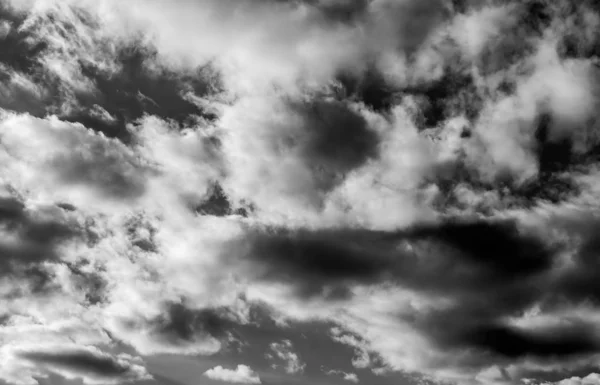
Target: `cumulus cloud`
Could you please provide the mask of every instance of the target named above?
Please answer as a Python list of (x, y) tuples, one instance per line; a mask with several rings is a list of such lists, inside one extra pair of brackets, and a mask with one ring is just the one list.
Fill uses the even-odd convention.
[(597, 383), (600, 382), (600, 376), (596, 373), (591, 373), (583, 378), (579, 377), (574, 377), (567, 379), (562, 380), (558, 382), (558, 384), (563, 385), (569, 385), (590, 384), (592, 385)]
[(293, 343), (289, 340), (284, 340), (280, 342), (274, 342), (269, 345), (271, 352), (267, 354), (267, 358), (273, 361), (272, 367), (276, 368), (280, 366), (279, 362), (284, 362), (281, 365), (288, 374), (293, 374), (302, 373), (306, 366), (301, 360), (297, 353), (293, 351)]
[(358, 376), (354, 373), (348, 373), (338, 370), (329, 370), (325, 372), (328, 375), (340, 376), (346, 381), (357, 383), (359, 382)]
[[(598, 240), (599, 71), (598, 67), (600, 10), (593, 1), (571, 1), (313, 0), (294, 1), (30, 0), (5, 2), (0, 8), (0, 292), (4, 305), (0, 315), (1, 379), (25, 385), (51, 373), (89, 383), (132, 381), (150, 376), (137, 354), (216, 355), (226, 348), (237, 328), (258, 322), (250, 309), (260, 303), (279, 324), (318, 320), (329, 323), (332, 339), (355, 350), (349, 363), (358, 369), (399, 372), (427, 380), (466, 384), (531, 383), (587, 384), (597, 380), (599, 299)], [(283, 336), (259, 355), (283, 375), (303, 375), (305, 351)], [(204, 374), (211, 379), (260, 384), (260, 377), (245, 365), (232, 370), (219, 365)], [(131, 348), (132, 354), (107, 353), (114, 340)], [(356, 374), (333, 370), (328, 373), (356, 383)]]
[(249, 367), (245, 365), (238, 365), (235, 370), (223, 368), (222, 366), (218, 366), (208, 370), (203, 374), (207, 377), (213, 380), (233, 383), (250, 384), (261, 384), (261, 381), (258, 375)]

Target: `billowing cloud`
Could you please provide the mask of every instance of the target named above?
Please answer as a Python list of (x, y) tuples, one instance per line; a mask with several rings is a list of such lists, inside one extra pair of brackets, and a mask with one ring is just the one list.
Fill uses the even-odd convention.
[(583, 378), (579, 377), (574, 377), (567, 379), (562, 380), (558, 382), (558, 384), (563, 385), (576, 385), (591, 384), (589, 385), (597, 384), (600, 380), (600, 376), (596, 373), (592, 373)]
[(82, 229), (76, 219), (64, 214), (60, 209), (50, 207), (37, 210), (33, 208), (28, 210), (18, 197), (7, 195), (0, 200), (0, 222), (2, 226), (2, 238), (0, 242), (0, 248), (2, 255), (0, 263), (3, 267), (3, 275), (11, 271), (36, 266), (47, 260), (56, 260), (59, 256), (61, 246), (83, 236)]
[[(0, 295), (3, 305), (0, 316), (0, 379), (23, 385), (50, 374), (91, 383), (113, 383), (150, 378), (141, 355), (211, 355), (217, 361), (247, 329), (314, 321), (326, 323), (332, 340), (351, 349), (347, 368), (336, 363), (330, 374), (355, 383), (359, 376), (396, 372), (415, 379), (466, 384), (588, 384), (597, 380), (599, 300), (598, 183), (600, 76), (598, 59), (600, 10), (593, 1), (304, 0), (300, 1), (29, 0), (3, 2), (0, 10)], [(312, 376), (312, 363), (296, 338), (270, 335), (252, 366), (278, 376)], [(204, 374), (213, 380), (259, 384), (262, 378), (246, 365), (231, 370), (219, 365)], [(267, 309), (263, 318), (255, 316), (256, 306)]]
[(3, 347), (1, 352), (4, 364), (0, 372), (0, 378), (11, 383), (22, 384), (37, 384), (36, 378), (43, 378), (51, 374), (56, 374), (68, 379), (80, 379), (87, 384), (102, 384), (131, 382), (153, 378), (145, 368), (140, 358), (125, 354), (113, 355), (92, 346), (75, 346), (72, 342), (65, 345), (54, 345), (45, 343), (29, 344), (30, 345), (9, 343)]
[(347, 373), (342, 371), (336, 370), (329, 370), (325, 372), (327, 375), (340, 376), (346, 381), (357, 383), (359, 382), (358, 376), (354, 373)]
[(205, 372), (204, 375), (212, 380), (221, 381), (232, 383), (249, 384), (260, 384), (261, 381), (258, 375), (249, 367), (245, 365), (238, 365), (235, 370), (227, 369), (220, 366), (215, 367)]

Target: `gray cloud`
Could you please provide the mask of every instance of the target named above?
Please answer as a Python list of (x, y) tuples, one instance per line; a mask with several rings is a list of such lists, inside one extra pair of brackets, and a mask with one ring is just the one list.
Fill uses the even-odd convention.
[(504, 320), (517, 315), (538, 304), (549, 310), (563, 302), (576, 303), (593, 300), (596, 294), (594, 269), (585, 262), (594, 246), (586, 242), (571, 268), (557, 270), (564, 245), (558, 247), (508, 222), (451, 222), (438, 225), (418, 227), (408, 231), (382, 232), (354, 230), (288, 231), (274, 230), (250, 236), (245, 258), (253, 259), (252, 268), (259, 279), (295, 285), (297, 297), (307, 300), (318, 298), (334, 303), (340, 301), (352, 303), (353, 289), (356, 285), (392, 284), (419, 292), (426, 296), (440, 296), (449, 299), (452, 305), (420, 314), (407, 315), (405, 321), (442, 349), (480, 351), (483, 356), (474, 356), (460, 364), (467, 367), (519, 361), (526, 357), (544, 362), (553, 362), (557, 359), (598, 353), (600, 346), (593, 327), (586, 319), (575, 319), (561, 325), (532, 328), (511, 325)]
[[(366, 369), (376, 356), (378, 366), (439, 380), (470, 384), (515, 383), (526, 377), (538, 381), (584, 383), (600, 348), (597, 333), (599, 288), (597, 226), (599, 122), (598, 7), (594, 2), (393, 0), (217, 1), (26, 1), (8, 2), (0, 8), (0, 157), (0, 182), (13, 192), (0, 200), (0, 292), (9, 309), (0, 326), (0, 356), (11, 365), (0, 369), (0, 377), (19, 384), (48, 371), (89, 382), (143, 378), (143, 364), (132, 357), (109, 355), (89, 346), (99, 344), (98, 329), (143, 354), (214, 354), (226, 347), (236, 328), (252, 323), (251, 306), (264, 305), (278, 322), (319, 319), (338, 324), (336, 339), (357, 349), (356, 365)], [(72, 350), (35, 349), (8, 333), (18, 327), (40, 339), (75, 334)], [(258, 383), (262, 380), (247, 366), (229, 369), (219, 366), (206, 372), (208, 377)], [(292, 362), (295, 354), (286, 340), (271, 346), (272, 359)]]
[(21, 358), (46, 368), (50, 371), (68, 378), (82, 378), (85, 383), (117, 383), (147, 379), (150, 377), (143, 367), (137, 363), (130, 357), (122, 356), (118, 357), (96, 350), (93, 349), (89, 350), (57, 351), (52, 352), (42, 351), (33, 351), (23, 352), (19, 354)]
[(57, 249), (61, 244), (82, 237), (81, 229), (76, 222), (70, 222), (64, 218), (49, 216), (45, 217), (34, 211), (27, 210), (24, 204), (16, 198), (8, 197), (0, 199), (0, 223), (3, 233), (2, 239), (0, 239), (0, 252), (2, 256), (0, 263), (3, 267), (3, 272), (6, 273), (15, 268), (17, 269), (59, 259)]

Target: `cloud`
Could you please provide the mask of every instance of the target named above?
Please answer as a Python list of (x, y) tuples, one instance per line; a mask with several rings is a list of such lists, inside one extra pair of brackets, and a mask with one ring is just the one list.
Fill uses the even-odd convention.
[(1, 352), (4, 364), (0, 372), (0, 378), (12, 383), (21, 384), (32, 384), (37, 383), (35, 378), (44, 378), (51, 374), (55, 374), (68, 379), (80, 379), (87, 384), (98, 384), (130, 382), (151, 379), (151, 375), (146, 371), (140, 358), (125, 354), (114, 355), (103, 351), (93, 346), (78, 346), (71, 341), (56, 345), (56, 337), (61, 338), (59, 334), (44, 341), (35, 343), (32, 339), (26, 337), (21, 340), (6, 340), (3, 335), (4, 346)]
[[(380, 139), (377, 132), (371, 127), (358, 106), (329, 98), (301, 100), (261, 99), (242, 102), (224, 112), (220, 125), (228, 132), (223, 139), (222, 151), (225, 155), (228, 177), (222, 188), (236, 201), (251, 201), (258, 210), (267, 214), (280, 212), (295, 207), (301, 212), (321, 210), (329, 193), (342, 183), (346, 176), (367, 163), (376, 156)], [(263, 175), (259, 180), (252, 175)], [(255, 153), (261, 153), (262, 157), (255, 157)]]
[(342, 344), (350, 346), (354, 348), (354, 356), (351, 362), (353, 367), (360, 369), (369, 368), (372, 364), (372, 358), (368, 350), (369, 350), (368, 343), (356, 336), (349, 334), (344, 334), (342, 330), (338, 327), (331, 328), (331, 337), (333, 340)]
[[(219, 86), (213, 73), (205, 65), (183, 74), (160, 65), (156, 61), (156, 51), (150, 47), (144, 46), (134, 35), (122, 40), (101, 27), (102, 21), (95, 13), (83, 8), (47, 3), (30, 12), (22, 12), (23, 2), (16, 7), (4, 6), (1, 17), (13, 26), (3, 40), (7, 54), (2, 60), (7, 76), (2, 89), (3, 98), (2, 107), (43, 117), (49, 113), (54, 114), (67, 121), (81, 123), (94, 130), (127, 142), (131, 140), (127, 126), (148, 113), (184, 125), (193, 124), (197, 119), (210, 118), (210, 113), (206, 112), (196, 101), (218, 90)], [(22, 59), (12, 57), (12, 52), (21, 54)]]
[(283, 361), (284, 363), (283, 367), (286, 373), (291, 374), (295, 374), (302, 373), (306, 366), (301, 360), (297, 353), (293, 352), (293, 343), (289, 340), (284, 340), (280, 342), (274, 342), (269, 345), (270, 353), (267, 353), (267, 358), (276, 362), (271, 365), (275, 368), (280, 366), (276, 361)]
[[(1, 355), (11, 362), (3, 374), (11, 382), (29, 383), (49, 371), (90, 383), (120, 377), (133, 380), (147, 375), (139, 358), (103, 352), (114, 340), (140, 354), (220, 355), (233, 331), (254, 321), (251, 308), (260, 303), (279, 323), (320, 320), (335, 327), (332, 338), (356, 351), (351, 363), (361, 369), (398, 371), (417, 378), (470, 384), (509, 383), (532, 377), (538, 384), (593, 373), (600, 348), (597, 332), (599, 290), (597, 269), (598, 153), (598, 7), (590, 2), (505, 2), (386, 0), (224, 1), (73, 1), (31, 0), (6, 2), (0, 9), (0, 180), (3, 190), (0, 200), (0, 294), (6, 305), (0, 318)], [(269, 345), (269, 361), (289, 374), (301, 374), (305, 366), (290, 337)], [(261, 382), (251, 368), (241, 365), (234, 371), (217, 366), (206, 375)], [(334, 372), (352, 382), (353, 373)]]
[(20, 199), (10, 195), (0, 198), (0, 226), (2, 234), (0, 241), (0, 248), (2, 255), (0, 262), (3, 268), (3, 274), (7, 274), (41, 266), (46, 261), (55, 261), (61, 257), (61, 248), (72, 242), (83, 239), (83, 229), (77, 219), (64, 214), (57, 209), (50, 208), (28, 208)]
[(138, 349), (147, 353), (173, 352), (179, 354), (209, 354), (218, 352), (228, 336), (227, 332), (235, 326), (235, 317), (227, 313), (227, 309), (197, 309), (189, 308), (183, 303), (171, 303), (166, 306), (165, 314), (161, 314), (156, 318), (148, 321), (146, 325), (139, 325), (147, 328), (148, 334), (137, 345)]
[(574, 377), (557, 382), (557, 384), (564, 385), (579, 385), (588, 384), (592, 385), (596, 383), (600, 382), (600, 376), (596, 373), (592, 373), (583, 378), (579, 377)]
[[(27, 188), (49, 198), (67, 202), (71, 201), (80, 207), (81, 200), (88, 200), (95, 195), (99, 198), (122, 200), (139, 197), (145, 191), (144, 166), (129, 149), (115, 141), (89, 131), (83, 126), (62, 121), (55, 117), (45, 119), (35, 118), (31, 116), (6, 113), (3, 117), (0, 129), (3, 147), (1, 156), (7, 160), (3, 169), (6, 180), (21, 188)], [(52, 195), (48, 196), (49, 190), (54, 190)]]
[(68, 378), (78, 377), (83, 378), (85, 383), (93, 383), (97, 381), (102, 383), (111, 382), (134, 381), (151, 378), (143, 366), (136, 364), (136, 360), (126, 355), (115, 357), (92, 349), (89, 351), (85, 350), (81, 351), (63, 352), (46, 352), (34, 351), (21, 353), (20, 357), (28, 361)]
[(354, 373), (348, 373), (338, 370), (330, 370), (325, 372), (328, 375), (333, 375), (340, 376), (346, 381), (357, 383), (359, 382), (358, 376)]
[(210, 369), (204, 373), (205, 376), (213, 380), (220, 381), (235, 383), (250, 384), (260, 384), (261, 381), (258, 375), (249, 367), (245, 365), (238, 365), (235, 370), (226, 369), (221, 366), (213, 367), (215, 368)]
[[(598, 352), (598, 345), (592, 327), (584, 318), (554, 325), (550, 324), (535, 327), (512, 324), (503, 320), (516, 312), (526, 312), (541, 302), (550, 306), (567, 292), (561, 288), (562, 274), (570, 274), (565, 271), (554, 276), (560, 253), (511, 223), (450, 223), (415, 229), (407, 232), (363, 234), (351, 231), (346, 234), (326, 231), (312, 238), (301, 238), (283, 251), (274, 252), (272, 262), (267, 248), (256, 253), (268, 263), (283, 263), (276, 268), (260, 275), (261, 279), (297, 284), (298, 290), (290, 297), (289, 292), (273, 292), (287, 299), (301, 298), (309, 309), (300, 310), (302, 314), (313, 311), (321, 318), (326, 308), (312, 308), (322, 301), (324, 306), (344, 306), (349, 318), (339, 322), (357, 333), (370, 336), (370, 348), (381, 353), (394, 365), (419, 365), (420, 348), (426, 351), (433, 349), (464, 351), (474, 349), (499, 362), (515, 362), (528, 357), (538, 362), (550, 363), (559, 358), (566, 360)], [(360, 304), (384, 295), (391, 296), (390, 300), (400, 303), (411, 297), (411, 292), (418, 295), (409, 301), (419, 301), (405, 308), (383, 300), (377, 308), (381, 318), (377, 323), (387, 327), (379, 329), (361, 324), (371, 325), (361, 314), (368, 314), (373, 318), (375, 309), (366, 310)], [(395, 334), (402, 342), (391, 344), (384, 339), (386, 334), (406, 327), (421, 334), (425, 340), (406, 341), (408, 337)], [(372, 294), (378, 284), (386, 282), (399, 288), (389, 294)], [(462, 365), (484, 364), (475, 356), (464, 355)], [(576, 302), (593, 293), (593, 289), (582, 297), (566, 297)], [(369, 247), (361, 255), (361, 236)], [(292, 264), (289, 275), (276, 276), (285, 272), (287, 263)], [(353, 269), (354, 258), (366, 264)], [(412, 363), (402, 359), (403, 354), (410, 354)], [(469, 242), (462, 242), (462, 234), (469, 234)], [(360, 289), (361, 285), (372, 286), (366, 292)], [(275, 256), (288, 256), (279, 262)], [(316, 259), (315, 265), (310, 262), (313, 255)], [(310, 252), (302, 253), (305, 245)], [(439, 356), (436, 360), (452, 359)]]
[(492, 287), (549, 270), (554, 256), (553, 250), (534, 236), (523, 234), (514, 222), (471, 222), (449, 221), (438, 225), (426, 225), (403, 231), (369, 231), (349, 229), (299, 230), (294, 231), (267, 228), (243, 240), (239, 248), (240, 258), (251, 261), (249, 272), (255, 271), (257, 277), (268, 281), (283, 282), (296, 285), (300, 296), (323, 296), (330, 292), (345, 298), (349, 288), (357, 284), (375, 284), (389, 280), (403, 286), (428, 291), (448, 292), (457, 289), (456, 295), (474, 288)]

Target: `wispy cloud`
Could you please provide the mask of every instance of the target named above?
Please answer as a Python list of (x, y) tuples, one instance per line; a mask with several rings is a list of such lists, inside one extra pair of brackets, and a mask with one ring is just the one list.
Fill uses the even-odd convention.
[[(272, 367), (277, 368), (281, 366), (288, 374), (295, 374), (302, 373), (306, 366), (301, 360), (297, 353), (293, 351), (293, 343), (289, 340), (284, 340), (280, 342), (274, 342), (269, 345), (270, 351), (267, 355), (267, 358), (273, 362)], [(283, 361), (283, 365), (279, 363)]]
[(45, 377), (49, 374), (56, 374), (68, 379), (81, 379), (86, 384), (115, 384), (152, 379), (151, 375), (146, 371), (142, 359), (125, 354), (113, 355), (104, 352), (94, 347), (80, 347), (67, 344), (62, 346), (49, 344), (32, 344), (28, 347), (18, 345), (17, 341), (13, 341), (17, 344), (11, 344), (4, 346), (0, 353), (4, 362), (1, 378), (12, 383), (21, 384), (31, 384), (36, 383), (35, 377)]

